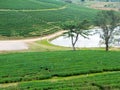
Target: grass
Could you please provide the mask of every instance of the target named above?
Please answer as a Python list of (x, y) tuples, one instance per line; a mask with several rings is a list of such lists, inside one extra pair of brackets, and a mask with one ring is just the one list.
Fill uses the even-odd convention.
[[(86, 49), (78, 51), (70, 51), (71, 48), (62, 47), (53, 45), (48, 42), (48, 40), (38, 41), (29, 43), (30, 49), (18, 53), (12, 52), (14, 53), (0, 53), (0, 90), (119, 90), (120, 88), (120, 76), (119, 78), (120, 72), (120, 51), (114, 51), (106, 52), (99, 48), (96, 50), (90, 50)], [(98, 10), (91, 9), (79, 6), (72, 4), (67, 4), (59, 1), (53, 0), (0, 0), (0, 9), (9, 9), (13, 11), (0, 11), (0, 37), (4, 39), (6, 37), (10, 39), (15, 38), (19, 38), (43, 36), (60, 30), (60, 24), (64, 22), (69, 20), (73, 20), (76, 18), (80, 20), (87, 19), (91, 21), (94, 20), (94, 17), (98, 11)], [(38, 9), (42, 11), (29, 11), (31, 12), (19, 11), (21, 10), (38, 10)], [(67, 6), (62, 9), (57, 9), (62, 7)], [(34, 52), (28, 52), (30, 51), (36, 51)], [(51, 50), (53, 52), (47, 52)], [(19, 10), (15, 12), (14, 10)]]
[(49, 0), (51, 1), (47, 0), (16, 0), (18, 1), (14, 0), (4, 0), (6, 1), (2, 0), (0, 2), (0, 8), (3, 9), (15, 9), (19, 10), (24, 9), (48, 9), (49, 7), (49, 9), (53, 8), (57, 8), (62, 6), (63, 4), (64, 6), (64, 3), (55, 1), (56, 0)]
[(60, 8), (64, 6), (66, 6), (66, 8), (56, 10), (52, 11), (48, 10), (49, 11), (32, 11), (28, 12), (20, 11), (0, 11), (0, 33), (1, 37), (7, 36), (7, 38), (12, 39), (11, 37), (16, 38), (14, 37), (19, 38), (34, 37), (46, 34), (46, 33), (49, 34), (57, 31), (61, 29), (59, 28), (53, 28), (57, 26), (59, 27), (61, 24), (62, 23), (69, 20), (73, 20), (76, 18), (81, 20), (86, 19), (90, 20), (91, 22), (94, 18), (94, 17), (98, 11), (98, 10), (91, 9), (75, 5), (76, 4), (67, 4), (59, 1), (51, 0), (14, 0), (1, 0), (0, 3), (0, 9), (25, 10), (36, 10), (41, 9), (39, 10), (50, 9), (55, 9)]
[(70, 50), (71, 48), (64, 47), (58, 46), (51, 44), (50, 44), (48, 40), (41, 40), (43, 41), (38, 41), (30, 43), (29, 44), (29, 48), (30, 46), (29, 50), (24, 50), (27, 51), (33, 51), (31, 52), (36, 51), (42, 52), (47, 51), (57, 51)]
[(108, 52), (100, 51), (88, 51), (82, 50), (80, 51), (75, 51), (77, 52), (69, 51), (64, 51), (46, 52), (35, 52), (21, 53), (3, 54), (0, 55), (0, 83), (5, 83), (18, 82), (25, 81), (40, 80), (55, 77), (53, 76), (62, 77), (77, 75), (80, 75), (85, 74), (102, 72), (107, 71), (118, 71), (120, 70), (120, 66), (119, 65), (120, 61), (119, 58), (120, 58), (119, 54), (120, 52), (118, 51), (113, 51), (106, 53)]
[[(48, 40), (46, 39), (43, 40), (42, 40), (38, 41), (40, 40), (33, 42), (31, 42), (27, 43), (27, 44), (29, 48), (27, 50), (13, 51), (0, 51), (0, 53), (15, 53), (18, 52), (16, 53), (21, 52), (45, 52), (58, 51), (72, 50), (72, 48), (70, 47), (66, 47), (54, 45), (49, 42), (53, 39)], [(97, 48), (75, 48), (78, 50), (99, 50), (103, 51), (106, 49), (102, 47), (100, 48), (101, 47)], [(110, 51), (120, 51), (119, 48), (114, 48), (110, 47)]]
[(116, 72), (112, 73), (107, 73), (99, 74), (92, 76), (76, 77), (78, 78), (74, 77), (76, 78), (73, 77), (68, 79), (64, 78), (66, 79), (55, 79), (57, 78), (50, 80), (42, 81), (38, 81), (26, 82), (20, 83), (16, 86), (12, 88), (8, 88), (8, 90), (18, 89), (19, 90), (119, 90), (120, 88), (120, 83), (119, 83), (120, 81), (119, 76), (120, 72)]
[[(69, 50), (73, 50), (71, 49), (73, 48), (69, 47), (58, 46), (50, 43), (50, 41), (54, 39), (53, 37), (52, 39), (48, 40), (46, 39), (39, 41), (28, 43), (29, 49), (27, 50), (22, 50), (22, 52), (37, 52), (35, 51), (40, 52), (53, 51), (60, 51)], [(104, 48), (100, 47), (102, 48), (75, 48), (78, 50), (104, 50)], [(119, 48), (110, 48), (111, 51), (119, 51)], [(9, 53), (9, 52), (8, 51), (8, 53)]]

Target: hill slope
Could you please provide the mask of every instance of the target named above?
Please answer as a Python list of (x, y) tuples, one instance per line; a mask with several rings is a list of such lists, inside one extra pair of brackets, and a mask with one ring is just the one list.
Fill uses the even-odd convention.
[(79, 20), (86, 19), (92, 20), (96, 14), (97, 10), (91, 9), (86, 8), (78, 6), (73, 4), (69, 4), (62, 2), (58, 0), (0, 0), (0, 34), (1, 36), (14, 37), (14, 38), (17, 37), (21, 38), (23, 37), (40, 36), (40, 35), (52, 33), (60, 29), (59, 26), (59, 25), (65, 21), (69, 20), (73, 20), (76, 18), (81, 19)]
[(56, 1), (57, 0), (0, 0), (0, 9), (43, 9), (48, 8), (46, 9), (51, 8), (56, 8), (61, 6), (65, 4), (64, 3)]

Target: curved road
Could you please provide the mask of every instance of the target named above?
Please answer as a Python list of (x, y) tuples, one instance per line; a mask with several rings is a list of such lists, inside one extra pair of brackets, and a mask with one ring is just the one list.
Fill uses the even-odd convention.
[(21, 50), (28, 49), (29, 48), (27, 44), (29, 42), (33, 42), (46, 39), (50, 39), (60, 35), (64, 33), (66, 31), (60, 31), (58, 32), (57, 32), (53, 34), (42, 37), (32, 39), (28, 39), (16, 40), (1, 40), (0, 43), (0, 51), (8, 51), (17, 50)]

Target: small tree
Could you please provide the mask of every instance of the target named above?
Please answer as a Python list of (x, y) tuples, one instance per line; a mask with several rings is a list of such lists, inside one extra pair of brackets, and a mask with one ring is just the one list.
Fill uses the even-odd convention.
[(66, 35), (71, 38), (71, 41), (73, 50), (76, 50), (75, 46), (78, 40), (79, 35), (84, 36), (82, 37), (88, 38), (86, 37), (90, 34), (88, 34), (88, 30), (85, 29), (88, 29), (89, 25), (87, 20), (85, 20), (81, 22), (76, 22), (70, 21), (72, 22), (67, 22), (61, 27), (65, 30), (66, 30), (68, 31), (63, 34)]
[(111, 40), (112, 42), (113, 37), (112, 39), (113, 33), (115, 31), (115, 27), (116, 29), (118, 27), (120, 22), (120, 18), (116, 13), (115, 11), (102, 11), (98, 13), (95, 21), (95, 24), (101, 28), (102, 29), (102, 33), (100, 33), (101, 38), (104, 40), (106, 47), (106, 51), (109, 51), (109, 46)]
[(68, 3), (72, 3), (72, 0), (63, 0)]

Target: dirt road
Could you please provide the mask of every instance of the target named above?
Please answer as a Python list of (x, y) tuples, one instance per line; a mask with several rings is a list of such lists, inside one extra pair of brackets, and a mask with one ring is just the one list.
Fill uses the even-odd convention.
[(60, 31), (58, 32), (57, 32), (53, 34), (42, 37), (30, 39), (14, 40), (1, 40), (0, 43), (0, 51), (8, 51), (17, 50), (21, 50), (28, 49), (29, 48), (27, 44), (27, 43), (32, 42), (33, 42), (46, 39), (50, 39), (60, 35), (64, 33), (66, 31)]

